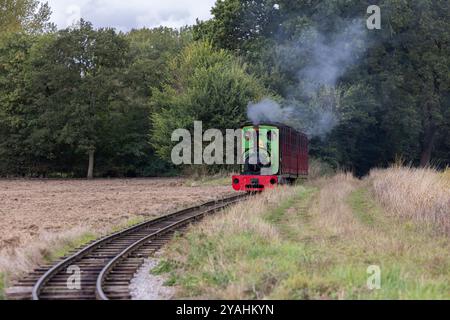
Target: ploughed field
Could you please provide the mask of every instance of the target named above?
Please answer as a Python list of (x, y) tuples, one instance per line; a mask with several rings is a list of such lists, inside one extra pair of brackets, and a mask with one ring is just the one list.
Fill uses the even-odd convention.
[(183, 179), (119, 179), (91, 181), (79, 180), (0, 180), (0, 252), (8, 251), (29, 245), (40, 239), (78, 229), (88, 232), (100, 233), (109, 231), (119, 225), (159, 216), (172, 211), (231, 194), (230, 186), (203, 186), (191, 187), (187, 185)]

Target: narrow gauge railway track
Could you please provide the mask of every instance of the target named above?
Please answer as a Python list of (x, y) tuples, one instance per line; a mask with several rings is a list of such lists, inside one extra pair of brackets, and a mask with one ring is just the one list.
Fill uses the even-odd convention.
[[(63, 259), (53, 266), (45, 266), (36, 270), (25, 278), (18, 282), (10, 296), (14, 299), (52, 300), (123, 300), (130, 299), (129, 285), (136, 272), (143, 263), (145, 259), (158, 250), (171, 239), (176, 232), (182, 232), (191, 224), (201, 219), (205, 216), (220, 211), (229, 206), (244, 200), (248, 196), (240, 194), (232, 197), (210, 202), (180, 211), (149, 221), (145, 222), (95, 241), (68, 257)], [(72, 267), (81, 271), (81, 289), (70, 289), (68, 285), (73, 274), (69, 271)]]

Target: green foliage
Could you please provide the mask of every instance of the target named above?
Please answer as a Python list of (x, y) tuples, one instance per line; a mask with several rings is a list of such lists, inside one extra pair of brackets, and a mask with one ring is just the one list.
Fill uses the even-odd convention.
[(41, 3), (36, 0), (0, 0), (0, 36), (6, 33), (25, 31), (31, 33), (41, 32), (54, 29), (54, 25), (48, 22), (52, 13), (48, 3)]
[(177, 267), (173, 265), (171, 261), (165, 260), (161, 260), (157, 266), (150, 271), (151, 274), (156, 275), (160, 275), (171, 272), (172, 271)]
[(36, 112), (31, 108), (27, 108), (26, 73), (26, 63), (30, 53), (31, 48), (34, 42), (34, 38), (26, 35), (9, 35), (0, 40), (0, 138), (0, 172), (7, 172), (12, 169), (11, 173), (15, 173), (13, 168), (16, 164), (21, 165), (30, 156), (27, 151), (30, 146), (23, 137), (31, 132), (29, 121), (30, 116)]
[[(357, 0), (342, 1), (230, 0), (218, 1), (212, 10), (213, 19), (179, 30), (164, 28), (133, 30), (127, 33), (117, 33), (111, 29), (95, 29), (84, 20), (74, 27), (56, 32), (49, 22), (50, 7), (33, 0), (0, 0), (0, 175), (23, 176), (79, 177), (85, 175), (89, 152), (95, 150), (95, 171), (97, 176), (149, 176), (173, 173), (173, 168), (168, 162), (173, 144), (169, 141), (173, 130), (179, 128), (191, 129), (194, 121), (203, 121), (205, 128), (235, 128), (245, 121), (247, 103), (274, 95), (280, 103), (295, 107), (298, 115), (290, 118), (290, 124), (308, 130), (321, 123), (323, 114), (332, 113), (337, 124), (330, 133), (312, 130), (310, 154), (335, 168), (351, 170), (361, 177), (375, 166), (386, 166), (400, 156), (409, 163), (424, 165), (430, 164), (444, 168), (450, 163), (450, 4), (444, 0), (383, 0), (378, 3), (382, 11), (382, 30), (365, 31), (366, 2)], [(316, 58), (313, 50), (308, 50), (320, 34), (327, 44), (339, 40), (339, 35), (355, 18), (366, 33), (364, 41), (348, 41), (348, 45), (366, 47), (354, 56), (353, 63), (334, 83), (325, 85), (312, 94), (306, 89), (314, 79), (303, 79), (298, 72)]]
[(132, 61), (127, 76), (131, 89), (147, 102), (148, 99), (151, 95), (151, 88), (161, 88), (162, 84), (167, 77), (169, 70), (169, 61), (177, 54), (191, 41), (191, 33), (187, 28), (179, 31), (170, 28), (160, 27), (161, 28), (133, 30), (125, 35), (130, 44), (130, 50), (129, 54)]
[[(5, 109), (10, 118), (25, 116), (22, 128), (10, 126), (11, 130), (20, 137), (21, 144), (25, 143), (29, 147), (19, 146), (18, 153), (27, 152), (26, 157), (39, 167), (36, 171), (47, 171), (49, 167), (57, 168), (59, 164), (74, 167), (81, 164), (81, 157), (90, 150), (102, 151), (115, 142), (111, 139), (117, 132), (116, 123), (123, 123), (122, 119), (129, 116), (124, 109), (124, 97), (121, 93), (122, 84), (119, 75), (126, 66), (127, 43), (111, 29), (94, 30), (90, 24), (82, 20), (76, 28), (59, 31), (58, 33), (42, 36), (30, 49), (27, 56), (22, 55), (25, 60), (19, 63), (23, 73), (22, 84), (15, 84), (16, 90), (22, 90), (24, 103), (23, 110)], [(68, 170), (63, 167), (61, 171)], [(8, 144), (14, 145), (14, 141)]]
[(48, 176), (57, 177), (84, 176), (87, 168), (88, 151), (95, 150), (96, 159), (95, 168), (98, 176), (153, 176), (167, 171), (167, 165), (156, 158), (148, 141), (150, 109), (149, 105), (150, 87), (160, 87), (172, 55), (176, 54), (190, 39), (189, 30), (177, 31), (161, 29), (133, 31), (125, 35), (116, 33), (113, 29), (93, 29), (91, 24), (82, 20), (77, 26), (54, 33), (36, 36), (15, 33), (3, 37), (0, 43), (0, 148), (0, 175)]
[[(378, 3), (382, 11), (382, 30), (367, 31), (366, 51), (338, 82), (337, 89), (341, 91), (339, 103), (335, 103), (339, 124), (329, 136), (313, 139), (310, 153), (329, 162), (334, 166), (353, 170), (359, 175), (366, 174), (371, 167), (387, 165), (399, 155), (416, 164), (426, 165), (430, 163), (444, 167), (450, 160), (449, 138), (450, 56), (450, 4), (446, 1), (406, 1), (386, 0)], [(298, 72), (313, 56), (307, 52), (298, 52), (299, 38), (304, 37), (313, 29), (325, 36), (330, 43), (349, 22), (359, 18), (363, 29), (367, 3), (360, 1), (310, 1), (226, 0), (218, 2), (212, 11), (214, 16), (212, 20), (199, 23), (194, 29), (194, 39), (209, 39), (216, 47), (232, 50), (250, 64), (249, 69), (264, 79), (264, 84), (285, 98), (292, 99), (292, 95), (301, 95), (303, 90), (298, 84)], [(310, 100), (308, 115), (320, 114), (320, 104)], [(288, 63), (280, 58), (279, 50), (292, 49)]]
[(194, 121), (202, 121), (205, 128), (214, 128), (218, 129), (237, 128), (246, 120), (246, 108), (249, 102), (260, 99), (266, 92), (257, 79), (247, 73), (245, 67), (239, 60), (224, 50), (215, 50), (208, 42), (198, 42), (189, 46), (177, 57), (172, 61), (170, 75), (171, 75), (161, 91), (155, 89), (152, 99), (152, 107), (154, 111), (152, 117), (153, 129), (151, 137), (151, 141), (158, 155), (165, 159), (170, 159), (172, 147), (171, 136), (174, 129), (192, 129)]

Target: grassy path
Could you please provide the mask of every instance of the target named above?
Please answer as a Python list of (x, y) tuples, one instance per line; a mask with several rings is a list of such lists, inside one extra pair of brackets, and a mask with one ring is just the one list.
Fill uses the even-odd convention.
[[(192, 297), (237, 299), (450, 299), (450, 273), (449, 238), (425, 231), (410, 221), (401, 221), (387, 214), (374, 199), (368, 182), (362, 182), (349, 176), (341, 175), (313, 186), (301, 186), (262, 195), (243, 207), (235, 208), (221, 217), (208, 220), (174, 243), (167, 250), (168, 258), (159, 269), (170, 274), (170, 284), (179, 286), (179, 297)], [(374, 285), (373, 270), (380, 270), (381, 289), (369, 289), (368, 282)]]

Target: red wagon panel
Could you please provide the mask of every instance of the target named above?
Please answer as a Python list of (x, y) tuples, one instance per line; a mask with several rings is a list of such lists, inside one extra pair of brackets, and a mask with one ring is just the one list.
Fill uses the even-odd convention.
[(285, 175), (291, 178), (296, 178), (308, 175), (309, 168), (308, 145), (308, 140), (307, 136), (289, 127), (283, 127), (280, 128), (280, 147), (281, 153), (280, 157), (281, 169), (281, 175)]

